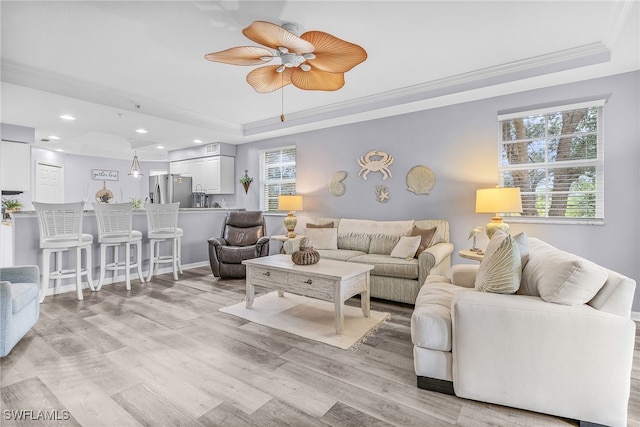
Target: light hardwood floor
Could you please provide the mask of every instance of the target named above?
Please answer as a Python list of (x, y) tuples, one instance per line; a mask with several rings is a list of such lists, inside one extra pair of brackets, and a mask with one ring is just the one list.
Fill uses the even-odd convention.
[[(372, 309), (392, 312), (391, 320), (355, 351), (342, 350), (248, 322), (216, 310), (244, 299), (244, 280), (215, 280), (207, 267), (186, 271), (177, 283), (168, 275), (155, 276), (151, 283), (132, 282), (132, 290), (128, 292), (122, 283), (104, 287), (98, 294), (84, 290), (85, 301), (77, 301), (74, 292), (46, 298), (37, 324), (8, 356), (1, 360), (1, 425), (122, 426), (360, 426), (571, 426), (574, 421), (449, 396), (417, 389), (413, 367), (410, 325), (411, 307), (372, 300)], [(635, 351), (629, 418), (629, 426), (640, 426), (640, 355)], [(58, 421), (29, 420), (39, 417), (58, 417)], [(258, 295), (269, 290), (257, 287)], [(28, 419), (15, 420), (17, 413)]]

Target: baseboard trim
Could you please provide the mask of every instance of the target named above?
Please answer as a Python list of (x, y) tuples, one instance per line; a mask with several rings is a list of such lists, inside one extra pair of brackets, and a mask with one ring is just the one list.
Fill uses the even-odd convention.
[(455, 396), (453, 382), (444, 380), (421, 376), (417, 376), (417, 387), (423, 389), (427, 390)]
[[(125, 276), (123, 274), (115, 277), (107, 277), (103, 282), (103, 287), (106, 286), (117, 283), (121, 283), (125, 282)], [(205, 267), (210, 265), (208, 261), (187, 264), (182, 266), (183, 271), (196, 268)], [(67, 284), (59, 286), (58, 294), (69, 292), (76, 292), (76, 286), (74, 282), (73, 284)], [(157, 274), (163, 274), (172, 273), (173, 271), (172, 267), (160, 267)], [(54, 295), (54, 287), (48, 287), (45, 293), (45, 296), (49, 296)], [(97, 287), (98, 279), (99, 278), (93, 277), (93, 282)], [(87, 283), (83, 281), (83, 289), (89, 288)], [(132, 272), (131, 274), (132, 278), (135, 276), (137, 281), (137, 274)]]

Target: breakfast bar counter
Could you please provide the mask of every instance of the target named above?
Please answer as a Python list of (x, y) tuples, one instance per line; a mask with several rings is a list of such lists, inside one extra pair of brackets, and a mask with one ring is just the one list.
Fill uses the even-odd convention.
[[(225, 217), (229, 211), (245, 210), (230, 208), (183, 208), (179, 210), (178, 225), (184, 232), (182, 240), (182, 264), (184, 268), (205, 266), (209, 264), (207, 238), (220, 235)], [(23, 211), (13, 213), (11, 247), (13, 255), (13, 265), (37, 265), (42, 266), (42, 251), (39, 245), (39, 226), (36, 211)], [(83, 220), (83, 232), (93, 235), (93, 245), (92, 249), (93, 271), (92, 277), (97, 280), (101, 261), (98, 240), (98, 228), (94, 210), (85, 210)], [(149, 247), (147, 236), (147, 218), (145, 209), (135, 209), (133, 215), (133, 229), (141, 231), (143, 236), (142, 256), (143, 260), (142, 267), (145, 275), (148, 267)], [(64, 261), (66, 265), (75, 265), (70, 257)], [(68, 284), (75, 286), (71, 278), (62, 285)], [(169, 253), (170, 247), (163, 248), (163, 252)], [(53, 288), (53, 282), (48, 288)]]

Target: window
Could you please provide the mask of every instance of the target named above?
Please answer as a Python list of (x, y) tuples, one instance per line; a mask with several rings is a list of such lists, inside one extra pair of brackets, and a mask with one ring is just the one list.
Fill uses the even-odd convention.
[(262, 196), (264, 212), (278, 211), (278, 196), (281, 194), (295, 194), (296, 190), (296, 146), (285, 147), (268, 150), (261, 153)]
[(522, 197), (523, 217), (534, 219), (579, 222), (603, 219), (603, 199), (604, 195), (602, 143), (602, 101), (592, 102), (499, 116), (500, 135), (499, 152), (499, 183), (505, 187), (520, 187)]

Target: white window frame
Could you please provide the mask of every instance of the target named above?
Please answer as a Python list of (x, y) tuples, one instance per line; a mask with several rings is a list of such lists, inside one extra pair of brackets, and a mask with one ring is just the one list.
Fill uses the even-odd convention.
[[(268, 185), (279, 184), (293, 184), (295, 189), (296, 183), (296, 179), (268, 179), (266, 175), (265, 158), (266, 154), (279, 151), (291, 150), (292, 149), (296, 151), (295, 159), (293, 163), (288, 162), (279, 164), (282, 166), (292, 165), (297, 166), (297, 145), (287, 145), (289, 146), (276, 147), (260, 151), (260, 175), (261, 179), (260, 194), (261, 211), (270, 213), (279, 212), (277, 208), (269, 210), (267, 200), (266, 189)], [(295, 194), (294, 190), (293, 194)], [(297, 179), (297, 172), (296, 177)]]
[[(512, 170), (525, 170), (535, 168), (549, 170), (557, 168), (561, 165), (572, 166), (588, 166), (595, 167), (596, 173), (596, 187), (595, 194), (596, 200), (595, 217), (567, 217), (545, 216), (508, 216), (508, 220), (512, 222), (544, 223), (579, 224), (594, 224), (599, 225), (604, 224), (604, 175), (603, 136), (603, 111), (606, 100), (600, 99), (586, 102), (562, 105), (532, 110), (522, 111), (498, 115), (498, 178), (499, 186), (504, 186), (504, 172)], [(557, 162), (548, 162), (524, 163), (512, 165), (502, 165), (503, 141), (502, 122), (506, 120), (561, 112), (579, 109), (583, 108), (598, 108), (598, 127), (596, 132), (597, 142), (597, 157), (594, 159), (561, 161)], [(557, 136), (544, 135), (545, 142)]]

